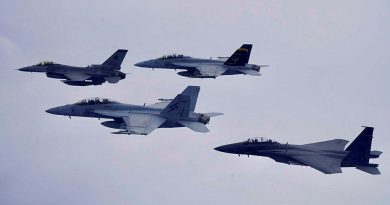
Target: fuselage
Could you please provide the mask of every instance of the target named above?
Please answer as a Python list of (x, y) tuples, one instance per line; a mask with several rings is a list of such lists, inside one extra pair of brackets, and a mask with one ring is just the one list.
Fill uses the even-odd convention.
[[(93, 75), (98, 75), (103, 77), (114, 76), (121, 76), (123, 80), (124, 77), (125, 79), (125, 74), (122, 72), (117, 70), (113, 70), (110, 66), (98, 65), (94, 65), (86, 67), (81, 67), (73, 66), (58, 64), (52, 64), (50, 65), (35, 65), (26, 67), (19, 69), (20, 71), (31, 72), (42, 72), (50, 74), (57, 74), (64, 75), (74, 73), (81, 73)], [(66, 76), (62, 78), (66, 79)], [(55, 78), (57, 77), (52, 77)]]
[(264, 142), (256, 141), (248, 141), (244, 142), (236, 143), (225, 145), (215, 148), (218, 151), (234, 154), (245, 155), (250, 155), (268, 157), (273, 159), (278, 162), (289, 164), (305, 165), (292, 158), (292, 156), (309, 155), (323, 155), (331, 157), (339, 158), (343, 159), (348, 155), (348, 151), (341, 151), (320, 149), (316, 149), (312, 147), (304, 145), (282, 144), (272, 141), (262, 141)]
[[(238, 70), (254, 70), (259, 71), (260, 67), (256, 65), (252, 64), (247, 64), (244, 66), (233, 66), (224, 64), (225, 61), (220, 60), (208, 59), (194, 58), (185, 56), (183, 57), (178, 57), (170, 58), (166, 57), (155, 59), (140, 62), (134, 65), (140, 67), (151, 68), (172, 69), (187, 70), (191, 71), (191, 68), (199, 67), (216, 66), (227, 68), (227, 70), (221, 75), (227, 75), (244, 74)], [(196, 75), (196, 73), (186, 73), (180, 72), (179, 75), (183, 75), (189, 77), (189, 75)]]
[[(46, 76), (50, 78), (61, 79), (65, 79), (64, 83), (71, 84), (77, 85), (78, 81), (89, 83), (84, 80), (88, 80), (92, 83), (85, 85), (97, 85), (101, 84), (107, 80), (105, 79), (113, 79), (113, 82), (124, 79), (126, 78), (126, 74), (118, 70), (112, 69), (112, 66), (100, 65), (93, 65), (86, 67), (81, 67), (65, 65), (53, 63), (46, 64), (40, 64), (26, 67), (18, 69), (21, 71), (28, 72), (37, 72), (46, 73)], [(87, 76), (81, 80), (73, 80), (80, 77)]]
[[(125, 104), (113, 101), (106, 101), (88, 100), (84, 100), (77, 103), (51, 108), (45, 111), (51, 114), (69, 116), (87, 117), (92, 118), (112, 119), (115, 121), (112, 121), (101, 123), (105, 126), (119, 129), (123, 122), (122, 116), (134, 114), (147, 114), (160, 115), (162, 108), (157, 108), (146, 106), (135, 105), (129, 104)], [(169, 127), (184, 127), (176, 121), (188, 121), (201, 122), (205, 124), (209, 123), (210, 117), (200, 113), (190, 112), (190, 115), (186, 117), (181, 117), (169, 118), (169, 116), (162, 116), (168, 120), (160, 126), (160, 128)], [(112, 113), (116, 113), (119, 115), (117, 117), (113, 116)], [(101, 113), (110, 113), (110, 116), (103, 114)]]

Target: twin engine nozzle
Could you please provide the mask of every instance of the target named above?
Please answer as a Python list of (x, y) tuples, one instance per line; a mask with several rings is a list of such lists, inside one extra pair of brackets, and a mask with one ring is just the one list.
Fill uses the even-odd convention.
[(204, 114), (200, 114), (200, 118), (199, 116), (198, 121), (204, 124), (208, 124), (210, 121), (210, 116)]
[(253, 65), (252, 68), (252, 70), (254, 70), (258, 72), (259, 72), (261, 67), (257, 65)]

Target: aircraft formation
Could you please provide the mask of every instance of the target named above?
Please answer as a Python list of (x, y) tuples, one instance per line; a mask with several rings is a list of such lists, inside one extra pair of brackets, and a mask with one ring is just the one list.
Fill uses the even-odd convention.
[[(51, 108), (46, 110), (47, 113), (57, 115), (95, 118), (108, 120), (101, 123), (105, 127), (116, 129), (112, 134), (143, 135), (148, 135), (158, 128), (169, 128), (186, 127), (196, 132), (206, 133), (210, 130), (205, 126), (210, 123), (211, 118), (224, 114), (218, 112), (196, 113), (195, 109), (200, 89), (200, 86), (187, 86), (184, 91), (172, 99), (159, 98), (159, 102), (149, 105), (141, 105), (125, 104), (105, 98), (98, 97), (85, 99), (75, 103)], [(375, 175), (381, 174), (377, 164), (372, 164), (368, 161), (372, 158), (379, 158), (381, 151), (371, 151), (374, 127), (365, 127), (356, 139), (345, 149), (349, 141), (342, 139), (338, 139), (301, 145), (283, 144), (264, 138), (256, 138), (241, 142), (216, 147), (215, 150), (226, 153), (251, 156), (249, 155), (269, 157), (277, 162), (294, 165), (309, 166), (325, 174), (342, 173), (341, 167), (354, 167), (362, 171)], [(220, 57), (213, 59), (194, 58), (180, 54), (166, 55), (160, 58), (143, 61), (135, 64), (136, 67), (181, 70), (178, 75), (191, 78), (215, 78), (225, 75), (243, 75), (260, 76), (260, 69), (268, 65), (248, 64), (253, 44), (244, 44), (229, 57)], [(48, 78), (62, 79), (63, 83), (72, 86), (80, 86), (101, 85), (106, 82), (114, 84), (126, 78), (126, 74), (120, 71), (122, 63), (127, 53), (126, 49), (119, 49), (101, 64), (84, 67), (72, 66), (59, 64), (48, 61), (18, 69), (25, 72), (32, 72), (45, 73)]]

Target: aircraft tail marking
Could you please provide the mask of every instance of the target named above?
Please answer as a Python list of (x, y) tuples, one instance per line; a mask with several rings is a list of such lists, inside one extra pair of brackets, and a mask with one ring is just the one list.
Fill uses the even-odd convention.
[(240, 48), (235, 51), (224, 64), (226, 65), (235, 66), (245, 66), (249, 61), (251, 51), (252, 47), (252, 44), (243, 44)]

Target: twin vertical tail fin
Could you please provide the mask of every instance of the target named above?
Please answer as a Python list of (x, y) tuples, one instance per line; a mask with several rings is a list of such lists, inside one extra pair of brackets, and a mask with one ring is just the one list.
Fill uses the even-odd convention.
[(382, 152), (378, 151), (371, 151), (371, 147), (373, 135), (374, 128), (372, 127), (365, 127), (364, 129), (359, 135), (346, 149), (346, 151), (350, 152), (348, 154), (343, 160), (345, 163), (353, 165), (358, 169), (365, 172), (376, 175), (381, 173), (380, 172), (377, 164), (370, 164), (369, 161), (370, 158), (378, 158)]
[(373, 136), (372, 138), (374, 128), (370, 127), (365, 127), (364, 129), (359, 135), (345, 150), (350, 152), (344, 160), (349, 161), (356, 162), (364, 164), (368, 164), (369, 162), (371, 148), (372, 140)]
[(249, 61), (251, 51), (252, 47), (252, 44), (243, 44), (240, 48), (235, 51), (231, 57), (224, 63), (225, 65), (234, 66), (245, 66)]
[(114, 54), (105, 61), (102, 65), (112, 66), (114, 70), (120, 70), (121, 66), (122, 63), (127, 53), (127, 50), (123, 49), (118, 49)]
[(188, 117), (190, 113), (194, 111), (196, 104), (200, 88), (199, 86), (188, 86), (182, 93), (177, 95), (162, 111), (161, 114), (171, 118), (180, 117)]

